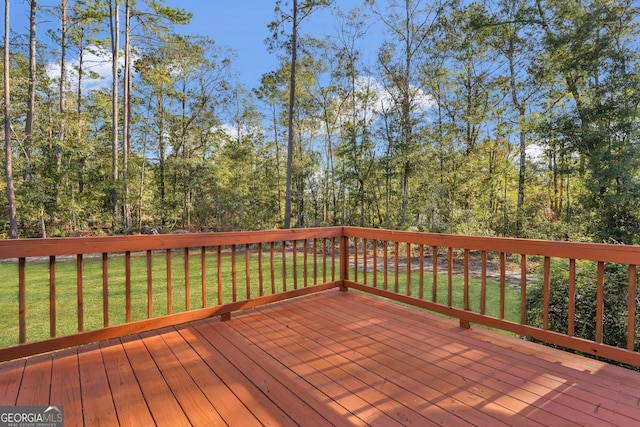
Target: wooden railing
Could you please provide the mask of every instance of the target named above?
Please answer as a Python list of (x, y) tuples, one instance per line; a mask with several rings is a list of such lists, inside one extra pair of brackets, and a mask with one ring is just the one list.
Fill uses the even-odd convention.
[[(640, 262), (640, 247), (630, 246), (445, 235), (344, 227), (344, 236), (350, 247), (348, 263), (350, 268), (345, 279), (346, 286), (460, 319), (461, 327), (468, 328), (472, 322), (581, 352), (640, 367), (638, 311), (638, 292), (636, 267)], [(615, 331), (605, 320), (605, 295), (623, 296), (623, 318), (616, 323), (626, 325), (624, 344), (609, 344)], [(592, 318), (593, 339), (578, 337), (575, 320), (586, 316), (577, 310), (585, 306), (596, 306)], [(581, 289), (592, 287), (595, 301), (576, 301)], [(532, 306), (532, 293), (538, 289), (538, 322)], [(623, 284), (619, 277), (604, 272), (613, 268), (624, 273)], [(625, 292), (609, 293), (609, 287), (621, 287)], [(558, 332), (556, 322), (565, 325)]]
[(11, 359), (217, 315), (228, 318), (231, 312), (339, 286), (341, 272), (339, 246), (342, 228), (318, 228), (277, 231), (47, 239), (0, 240), (0, 309), (2, 313), (0, 361)]
[[(347, 227), (322, 228), (248, 232), (0, 241), (0, 313), (0, 361), (218, 315), (225, 319), (234, 311), (337, 287), (356, 289), (459, 319), (462, 328), (474, 323), (640, 367), (637, 276), (636, 265), (640, 264), (640, 247), (461, 236)], [(618, 321), (626, 326), (623, 343), (611, 344), (605, 299), (609, 294), (611, 265), (624, 272), (624, 313)], [(593, 287), (593, 338), (582, 336), (581, 324), (575, 323), (585, 304), (577, 299), (584, 287)], [(564, 319), (562, 328), (556, 325), (557, 319)], [(537, 294), (539, 307), (532, 305)]]

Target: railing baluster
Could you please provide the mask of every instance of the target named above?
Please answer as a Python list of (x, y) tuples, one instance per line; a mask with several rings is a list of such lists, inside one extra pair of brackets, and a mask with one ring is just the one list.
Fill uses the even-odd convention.
[(636, 264), (629, 265), (628, 282), (628, 295), (627, 308), (628, 312), (627, 341), (627, 349), (633, 352), (635, 348), (636, 326), (635, 322), (636, 312), (636, 296), (637, 288), (636, 284), (637, 276)]
[(384, 290), (388, 290), (388, 241), (384, 240), (386, 241), (383, 241), (383, 288)]
[(484, 315), (486, 312), (486, 304), (487, 282), (487, 252), (483, 250), (481, 253), (481, 278), (480, 301), (480, 313)]
[(258, 245), (258, 260), (259, 290), (259, 296), (263, 296), (264, 294), (264, 285), (263, 264), (262, 243), (263, 242), (259, 242)]
[(544, 257), (543, 278), (543, 329), (548, 331), (549, 327), (549, 320), (550, 298), (550, 257)]
[(271, 241), (273, 242), (270, 242), (270, 266), (271, 286), (271, 294), (275, 294), (275, 242)]
[(438, 286), (438, 246), (432, 246), (432, 302), (437, 302)]
[(568, 329), (567, 334), (570, 336), (574, 336), (575, 328), (575, 300), (576, 294), (575, 290), (576, 278), (576, 264), (575, 259), (569, 259), (569, 275), (568, 298)]
[(109, 327), (109, 300), (108, 277), (108, 253), (104, 252), (102, 255), (102, 291), (103, 313), (103, 327)]
[(395, 293), (399, 293), (399, 242), (395, 240), (394, 245), (394, 291)]
[(204, 308), (207, 306), (207, 289), (206, 272), (206, 247), (202, 245), (200, 255), (201, 279), (201, 300), (202, 304), (201, 307)]
[(603, 323), (604, 301), (604, 262), (598, 262), (597, 271), (597, 282), (596, 305), (596, 325), (595, 340), (598, 344), (603, 342)]
[(167, 314), (172, 314), (173, 310), (172, 309), (172, 295), (173, 297), (172, 290), (172, 258), (171, 249), (166, 249), (165, 255), (166, 271), (166, 287), (167, 307), (167, 311), (166, 309)]
[(500, 258), (500, 319), (504, 319), (506, 314), (506, 253), (501, 251)]
[(185, 311), (190, 311), (191, 306), (190, 305), (190, 267), (189, 262), (190, 258), (189, 253), (189, 247), (183, 249), (184, 265), (184, 271), (185, 293)]
[(412, 289), (411, 282), (411, 244), (408, 242), (406, 242), (406, 260), (405, 264), (406, 274), (406, 294), (407, 296), (411, 296)]
[(22, 344), (26, 342), (26, 271), (25, 266), (26, 262), (25, 258), (21, 257), (18, 261), (18, 283), (19, 317), (18, 321), (19, 325), (19, 343)]
[(447, 297), (448, 305), (450, 307), (452, 306), (453, 274), (453, 248), (448, 246), (448, 259), (447, 257), (448, 265), (448, 293)]
[(146, 250), (146, 261), (147, 283), (147, 318), (149, 319), (153, 317), (153, 275), (152, 254), (152, 250)]
[(521, 254), (521, 266), (520, 289), (520, 324), (526, 324), (527, 312), (527, 258), (525, 254)]
[(463, 284), (464, 288), (463, 293), (463, 304), (464, 310), (468, 311), (470, 309), (469, 296), (469, 257), (470, 259), (469, 249), (464, 249), (464, 264), (463, 271), (464, 269), (463, 275), (464, 279)]
[(419, 244), (419, 295), (419, 299), (424, 299), (424, 246), (423, 244)]
[(237, 302), (237, 277), (236, 254), (236, 246), (235, 244), (231, 246), (231, 266), (232, 298), (232, 302)]
[(315, 239), (312, 239), (313, 262), (313, 285), (316, 285), (318, 276), (317, 265), (318, 261), (317, 260), (317, 239), (313, 238)]
[(217, 247), (216, 256), (217, 262), (216, 260), (217, 276), (217, 293), (218, 305), (221, 305), (223, 302), (223, 285), (222, 280), (223, 282), (222, 273), (222, 247), (218, 245)]
[(332, 281), (336, 280), (335, 276), (336, 268), (336, 238), (332, 236)]
[(373, 249), (372, 247), (373, 253), (372, 252), (373, 261), (372, 259), (373, 265), (373, 270), (372, 272), (373, 276), (372, 280), (373, 282), (373, 286), (376, 287), (378, 286), (377, 276), (378, 264), (377, 252), (378, 244), (378, 240), (374, 238), (373, 243)]
[(327, 283), (327, 264), (326, 243), (326, 238), (322, 238), (322, 271), (323, 283)]
[(292, 250), (293, 272), (293, 288), (297, 290), (298, 280), (297, 259), (297, 240), (293, 240), (292, 243)]
[(282, 291), (285, 292), (287, 291), (287, 279), (286, 258), (286, 242), (282, 240)]
[(363, 239), (363, 282), (365, 285), (368, 284), (367, 277), (368, 277), (367, 270), (368, 258), (367, 253), (368, 239), (364, 238), (366, 239)]
[(56, 256), (50, 256), (49, 259), (49, 309), (50, 337), (53, 338), (56, 336), (56, 319), (57, 315), (56, 308)]
[(250, 265), (250, 246), (249, 244), (245, 244), (245, 275), (246, 295), (246, 299), (251, 299), (251, 288)]
[(83, 280), (83, 258), (82, 254), (77, 254), (76, 261), (77, 290), (77, 310), (78, 331), (80, 332), (84, 331), (84, 300), (83, 295), (84, 291)]
[(132, 320), (132, 311), (131, 288), (131, 255), (130, 251), (126, 251), (125, 254), (125, 322), (129, 324)]
[(304, 240), (303, 249), (303, 274), (304, 278), (303, 281), (303, 285), (305, 288), (308, 287), (308, 240), (306, 239)]
[(359, 239), (358, 238), (354, 238), (354, 281), (358, 283), (358, 243)]

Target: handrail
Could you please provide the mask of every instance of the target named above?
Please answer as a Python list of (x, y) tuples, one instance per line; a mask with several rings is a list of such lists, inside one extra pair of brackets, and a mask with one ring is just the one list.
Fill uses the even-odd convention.
[[(0, 240), (0, 273), (3, 277), (0, 287), (3, 301), (16, 301), (17, 306), (4, 311), (3, 318), (15, 322), (13, 327), (0, 326), (0, 337), (14, 333), (13, 343), (0, 349), (0, 361), (7, 360), (217, 315), (227, 320), (232, 312), (341, 285), (338, 246), (342, 231), (340, 227), (327, 228), (188, 234), (6, 240)], [(29, 338), (47, 330), (48, 337)]]
[[(452, 235), (344, 227), (344, 237), (349, 243), (349, 259), (345, 262), (350, 268), (344, 284), (350, 287), (457, 318), (462, 327), (468, 328), (472, 322), (539, 340), (544, 342), (640, 367), (638, 347), (640, 325), (636, 321), (638, 310), (638, 294), (636, 266), (640, 263), (640, 247), (633, 246)], [(605, 268), (611, 264), (622, 265), (627, 270), (623, 284), (626, 288), (626, 341), (624, 346), (609, 345), (605, 325), (605, 289), (609, 284), (605, 283)], [(589, 276), (587, 286), (596, 286), (595, 307), (595, 339), (579, 338), (575, 328), (577, 287), (578, 283), (576, 263), (584, 261), (593, 263), (593, 274)], [(540, 325), (528, 324), (530, 282), (541, 279), (542, 303)], [(566, 331), (553, 330), (551, 323), (553, 313), (561, 309), (554, 304), (553, 292), (560, 292), (554, 288), (566, 286), (567, 290), (561, 299), (566, 302)], [(491, 253), (495, 259), (494, 280), (500, 291), (493, 304), (496, 308), (496, 315), (487, 314), (488, 257)], [(515, 292), (515, 310), (520, 314), (514, 319), (505, 318), (507, 291)], [(566, 268), (566, 278), (557, 283), (552, 283), (552, 266), (553, 262), (563, 262), (562, 268)], [(457, 305), (451, 300), (456, 276), (461, 283), (462, 299)], [(469, 294), (473, 289), (479, 293), (478, 301), (472, 301)], [(507, 280), (516, 282), (512, 289), (507, 286)], [(442, 287), (447, 291), (446, 299), (442, 300)], [(471, 266), (473, 256), (477, 265)], [(532, 268), (536, 270), (533, 275), (528, 271)], [(424, 280), (430, 274), (432, 280)]]
[[(640, 264), (640, 247), (630, 246), (436, 234), (351, 227), (325, 227), (306, 229), (164, 235), (15, 240), (0, 240), (0, 293), (3, 301), (16, 301), (3, 316), (15, 324), (0, 331), (0, 335), (15, 334), (14, 344), (0, 349), (0, 361), (148, 330), (217, 315), (227, 320), (232, 312), (331, 288), (356, 289), (457, 318), (463, 328), (475, 323), (640, 367), (636, 265)], [(609, 277), (606, 269), (612, 264), (624, 266), (626, 298), (626, 342), (619, 346), (609, 344), (609, 332), (605, 324), (605, 298)], [(595, 288), (594, 338), (579, 337), (575, 321), (579, 309), (576, 296), (584, 278), (580, 275), (583, 262), (592, 266), (587, 278)], [(529, 320), (531, 292), (537, 280), (543, 296), (538, 323)], [(558, 308), (552, 295), (564, 291), (566, 329), (559, 330), (552, 324)], [(31, 338), (35, 328), (48, 332), (48, 337)], [(64, 319), (68, 322), (72, 315), (72, 330), (60, 331)], [(564, 271), (560, 288), (553, 268)], [(45, 318), (33, 327), (37, 315)], [(41, 278), (34, 281), (35, 271), (40, 271)], [(32, 301), (35, 293), (42, 300)]]

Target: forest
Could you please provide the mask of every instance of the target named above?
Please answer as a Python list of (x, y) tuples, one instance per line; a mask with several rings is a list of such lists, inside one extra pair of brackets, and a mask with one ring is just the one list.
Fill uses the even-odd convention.
[[(232, 50), (209, 38), (180, 32), (197, 10), (172, 9), (161, 0), (62, 0), (54, 7), (42, 7), (37, 0), (4, 0), (3, 123), (2, 238), (192, 231), (220, 231), (346, 225), (447, 233), (632, 244), (640, 244), (640, 61), (638, 4), (630, 0), (363, 0), (356, 10), (346, 10), (332, 0), (274, 0), (273, 15), (263, 18), (273, 37), (261, 42), (278, 59), (279, 67), (265, 74), (254, 88), (240, 84)], [(317, 13), (331, 14), (335, 26), (328, 35), (307, 32), (308, 21)], [(30, 26), (12, 28), (6, 9), (19, 5), (28, 10)], [(382, 29), (373, 62), (364, 59), (363, 46), (373, 28)], [(92, 67), (99, 60), (111, 67), (111, 78), (99, 79)]]

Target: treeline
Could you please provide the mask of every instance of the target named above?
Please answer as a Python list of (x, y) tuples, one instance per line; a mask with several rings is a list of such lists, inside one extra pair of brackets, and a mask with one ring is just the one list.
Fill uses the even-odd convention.
[[(340, 10), (340, 1), (274, 1), (274, 15), (264, 18), (274, 36), (265, 47), (280, 59), (280, 67), (264, 75), (253, 89), (239, 85), (231, 51), (204, 36), (179, 35), (180, 27), (188, 22), (191, 13), (149, 0), (66, 0), (46, 9), (33, 0), (25, 2), (33, 8), (31, 29), (14, 29), (4, 47), (9, 59), (10, 114), (9, 158), (15, 194), (16, 234), (23, 237), (148, 231), (265, 229), (284, 226), (288, 198), (292, 226), (353, 225), (455, 233), (628, 243), (640, 243), (639, 135), (640, 75), (637, 4), (630, 0), (591, 0), (572, 2), (552, 0), (420, 1), (364, 1), (357, 10)], [(6, 193), (2, 236), (11, 237), (10, 178), (1, 181)], [(310, 23), (319, 14), (331, 15), (334, 27), (325, 29), (330, 35), (309, 33)], [(384, 39), (375, 49), (375, 61), (369, 60), (371, 34)], [(99, 79), (95, 68), (99, 63), (111, 67), (109, 77)], [(53, 23), (47, 32), (37, 31), (37, 21)]]

